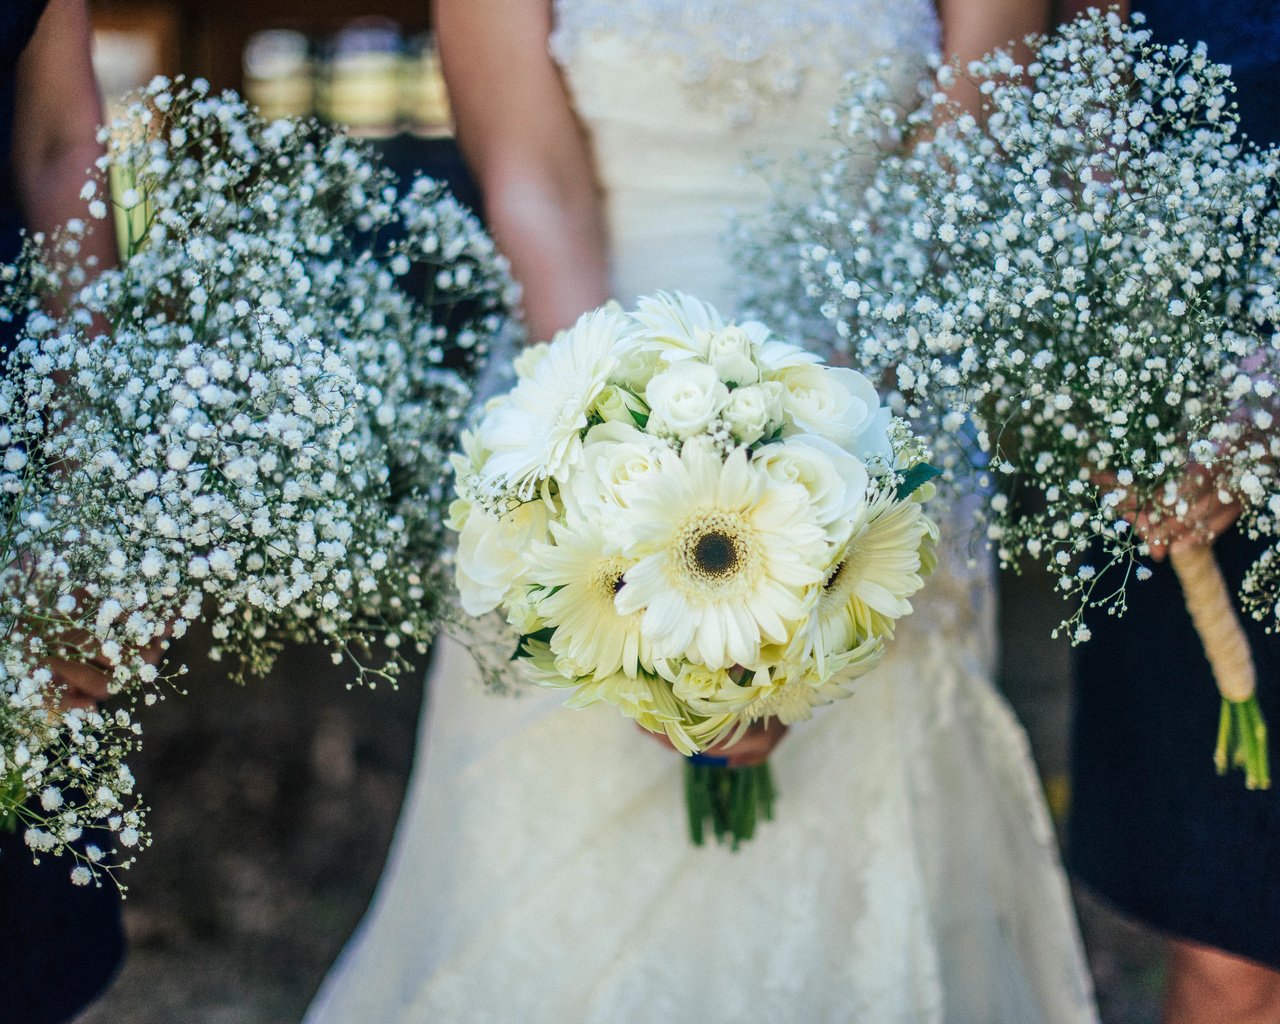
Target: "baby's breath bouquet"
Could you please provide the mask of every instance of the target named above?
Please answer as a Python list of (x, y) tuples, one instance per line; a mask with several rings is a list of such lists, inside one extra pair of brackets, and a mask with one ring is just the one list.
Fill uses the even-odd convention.
[[(26, 410), (8, 405), (14, 395), (7, 388), (0, 398), (0, 444), (4, 450), (0, 486), (5, 515), (0, 522), (0, 754), (0, 831), (22, 830), (32, 854), (70, 853), (72, 881), (82, 885), (129, 865), (136, 850), (150, 842), (125, 758), (137, 743), (139, 728), (128, 705), (110, 711), (79, 707), (59, 710), (53, 668), (59, 662), (111, 666), (118, 685), (128, 685), (135, 699), (153, 700), (170, 686), (176, 670), (160, 671), (143, 653), (165, 633), (165, 626), (139, 613), (120, 618), (123, 607), (110, 596), (110, 584), (91, 595), (83, 589), (90, 581), (115, 579), (128, 586), (105, 551), (81, 543), (86, 529), (109, 518), (92, 487), (84, 486), (79, 506), (53, 500), (55, 467), (20, 439), (35, 434), (40, 408), (37, 401)], [(35, 418), (28, 432), (22, 425), (23, 413)]]
[[(949, 467), (977, 466), (1000, 484), (990, 503), (986, 530), (1004, 566), (1026, 555), (1046, 563), (1074, 607), (1063, 624), (1078, 642), (1089, 637), (1081, 615), (1091, 605), (1122, 612), (1128, 581), (1150, 575), (1138, 560), (1149, 548), (1130, 522), (1141, 512), (1153, 530), (1169, 519), (1199, 531), (1186, 485), (1206, 478), (1224, 501), (1241, 503), (1247, 533), (1276, 536), (1280, 500), (1273, 468), (1280, 446), (1271, 429), (1277, 254), (1276, 157), (1240, 140), (1227, 68), (1209, 62), (1202, 47), (1154, 46), (1140, 23), (1094, 12), (1048, 38), (1029, 39), (1033, 57), (1025, 67), (1001, 52), (968, 68), (984, 99), (983, 122), (954, 110), (944, 94), (956, 73), (944, 67), (916, 110), (892, 107), (875, 80), (856, 84), (838, 115), (847, 142), (798, 216), (808, 231), (806, 291), (836, 325), (841, 349), (896, 377), (908, 411), (937, 442)], [(1207, 537), (1175, 549), (1171, 557), (1224, 698), (1217, 764), (1242, 764), (1250, 787), (1268, 786), (1266, 747), (1248, 646)], [(1241, 600), (1258, 618), (1275, 619), (1280, 565), (1269, 551), (1248, 579)], [(863, 153), (879, 160), (871, 179), (851, 180), (846, 169), (865, 165)]]
[[(96, 657), (114, 672), (114, 687), (133, 698), (155, 696), (159, 674), (136, 657), (138, 649), (204, 618), (234, 679), (266, 673), (289, 642), (322, 642), (363, 681), (393, 680), (407, 665), (403, 644), (423, 649), (442, 617), (446, 582), (436, 561), (447, 503), (446, 458), (471, 397), (470, 380), (494, 335), (506, 326), (511, 287), (503, 263), (475, 220), (434, 182), (419, 178), (400, 193), (388, 172), (359, 143), (306, 122), (261, 120), (232, 94), (209, 96), (201, 83), (156, 81), (104, 135), (110, 151), (84, 195), (95, 218), (107, 216), (106, 173), (114, 177), (127, 238), (121, 266), (86, 280), (74, 260), (80, 223), (43, 256), (33, 249), (7, 305), (27, 320), (0, 387), (0, 458), (10, 533), (3, 624), (13, 651), (4, 690), (12, 713), (43, 714), (48, 728), (37, 732), (14, 716), (0, 726), (0, 776), (21, 781), (3, 801), (25, 821), (32, 848), (62, 851), (87, 823), (115, 822), (124, 791), (121, 742), (107, 759), (82, 754), (111, 720), (132, 729), (128, 713), (60, 715), (48, 707), (46, 656)], [(41, 311), (52, 293), (66, 309), (57, 317)], [(40, 793), (43, 819), (17, 797)]]
[[(932, 565), (936, 528), (923, 509), (932, 470), (904, 423), (890, 419), (868, 378), (851, 369), (829, 367), (805, 350), (772, 337), (761, 323), (727, 324), (713, 307), (679, 294), (641, 299), (633, 313), (612, 305), (587, 314), (571, 329), (520, 356), (516, 388), (491, 402), (455, 460), (457, 495), (450, 525), (459, 532), (455, 572), (464, 610), (478, 616), (499, 607), (520, 635), (515, 654), (536, 684), (571, 690), (570, 707), (605, 701), (690, 756), (735, 739), (753, 722), (775, 718), (790, 724), (847, 692), (841, 686), (874, 666)], [(768, 815), (773, 795), (767, 768), (726, 768), (688, 762), (687, 787), (692, 835), (700, 843), (707, 820), (720, 838), (748, 839), (759, 814)]]

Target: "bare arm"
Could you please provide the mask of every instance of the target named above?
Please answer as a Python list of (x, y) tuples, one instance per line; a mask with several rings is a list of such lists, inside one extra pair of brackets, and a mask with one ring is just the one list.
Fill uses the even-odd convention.
[[(51, 0), (19, 62), (16, 75), (15, 116), (12, 163), (19, 201), (27, 224), (34, 231), (51, 233), (74, 217), (87, 219), (87, 207), (80, 194), (93, 164), (104, 151), (95, 136), (104, 115), (91, 63), (91, 32), (85, 0)], [(50, 662), (63, 708), (90, 707), (108, 695), (108, 676), (99, 663), (56, 660)], [(117, 252), (110, 220), (86, 237), (81, 252), (84, 257), (97, 257), (100, 265), (114, 264)], [(153, 659), (159, 656), (159, 645), (155, 645)]]
[[(944, 58), (958, 59), (962, 72), (971, 61), (1033, 33), (1046, 31), (1050, 26), (1051, 0), (938, 0)], [(962, 76), (952, 92), (953, 98), (975, 115), (980, 108), (980, 95), (973, 84)]]
[[(19, 61), (16, 82), (13, 170), (25, 219), (33, 231), (51, 232), (74, 217), (87, 218), (87, 208), (79, 195), (94, 162), (103, 153), (95, 133), (103, 118), (102, 105), (92, 68), (90, 24), (85, 0), (51, 0)], [(87, 238), (82, 252), (108, 264), (115, 262), (116, 247), (109, 220)]]
[(525, 313), (534, 339), (544, 339), (609, 297), (608, 268), (602, 210), (588, 147), (547, 47), (552, 17), (550, 0), (435, 0), (435, 16), (444, 70), (456, 118), (459, 141), (483, 195), (488, 223), (524, 289)]

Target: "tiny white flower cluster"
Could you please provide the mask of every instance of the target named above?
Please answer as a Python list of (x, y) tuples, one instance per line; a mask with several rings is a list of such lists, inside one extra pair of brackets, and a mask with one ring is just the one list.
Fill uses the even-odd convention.
[[(88, 281), (75, 264), (81, 223), (27, 268), (34, 293), (15, 288), (4, 304), (27, 321), (0, 388), (0, 484), (8, 511), (0, 597), (7, 634), (0, 640), (0, 778), (21, 780), (6, 808), (25, 822), (32, 849), (62, 852), (89, 824), (110, 826), (125, 847), (145, 838), (137, 809), (123, 809), (133, 783), (122, 760), (137, 726), (127, 712), (55, 714), (49, 706), (47, 657), (98, 658), (113, 669), (115, 690), (152, 700), (165, 678), (138, 653), (203, 618), (234, 678), (267, 673), (286, 643), (322, 641), (364, 681), (392, 680), (408, 666), (402, 644), (423, 649), (438, 625), (447, 578), (438, 563), (448, 494), (446, 463), (471, 398), (469, 382), (495, 336), (507, 328), (515, 295), (504, 263), (474, 218), (432, 180), (417, 179), (402, 193), (361, 144), (307, 122), (263, 122), (232, 94), (211, 97), (204, 86), (160, 79), (103, 133), (110, 149), (99, 170), (117, 177), (129, 240), (123, 264)], [(39, 311), (51, 289), (67, 307), (57, 318)], [(104, 215), (108, 199), (97, 180), (83, 193)], [(43, 819), (16, 798), (19, 790), (42, 795)], [(93, 877), (110, 867), (102, 856), (81, 866)]]
[[(1049, 37), (1030, 40), (1032, 57), (1025, 67), (1001, 52), (966, 69), (984, 98), (982, 121), (959, 111), (945, 95), (957, 72), (941, 67), (915, 110), (893, 105), (883, 80), (857, 80), (836, 116), (845, 143), (803, 197), (791, 200), (790, 230), (807, 238), (803, 303), (835, 323), (837, 349), (897, 378), (901, 408), (935, 444), (945, 470), (993, 476), (1001, 492), (990, 503), (986, 531), (1004, 565), (1025, 555), (1045, 561), (1074, 608), (1062, 625), (1084, 640), (1083, 609), (1092, 604), (1124, 608), (1124, 584), (1145, 548), (1123, 514), (1147, 508), (1156, 519), (1190, 514), (1179, 485), (1194, 463), (1206, 467), (1224, 494), (1242, 501), (1251, 532), (1280, 535), (1274, 468), (1280, 440), (1271, 428), (1280, 220), (1274, 197), (1280, 158), (1240, 141), (1228, 69), (1209, 62), (1202, 47), (1154, 46), (1140, 22), (1094, 12)], [(1270, 554), (1253, 573), (1245, 595), (1259, 618), (1274, 614), (1280, 593), (1280, 560)]]
[(574, 689), (571, 707), (605, 701), (690, 754), (763, 718), (794, 721), (847, 692), (840, 685), (875, 665), (932, 564), (937, 529), (922, 508), (932, 471), (904, 423), (891, 420), (868, 379), (852, 369), (829, 367), (802, 348), (773, 338), (761, 323), (726, 323), (714, 308), (678, 293), (642, 299), (633, 313), (611, 305), (584, 315), (572, 329), (520, 356), (514, 390), (490, 402), (455, 462), (457, 494), (449, 525), (459, 532), (455, 572), (464, 610), (477, 617), (500, 607), (520, 635), (517, 652), (537, 684)]

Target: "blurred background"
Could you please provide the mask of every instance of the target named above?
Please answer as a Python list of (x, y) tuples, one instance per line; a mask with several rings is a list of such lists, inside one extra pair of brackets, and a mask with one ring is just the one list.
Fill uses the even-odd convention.
[[(370, 900), (387, 851), (412, 761), (422, 690), (415, 676), (395, 690), (352, 691), (324, 653), (300, 649), (284, 660), (275, 676), (244, 689), (233, 686), (201, 654), (201, 639), (192, 635), (177, 655), (192, 665), (187, 694), (147, 710), (144, 747), (131, 763), (149, 803), (155, 843), (127, 875), (126, 921), (132, 948), (125, 969), (105, 1000), (83, 1017), (80, 1024), (289, 1024), (296, 1021)], [(314, 116), (364, 135), (402, 173), (421, 170), (449, 180), (464, 202), (477, 202), (451, 139), (450, 116), (425, 0), (256, 0), (249, 4), (211, 4), (193, 0), (94, 0), (95, 64), (108, 106), (157, 74), (203, 75), (216, 88), (237, 88), (267, 116)], [(1068, 806), (1069, 649), (1049, 636), (1062, 607), (1041, 576), (1031, 572), (1002, 581), (1002, 687), (1029, 731), (1051, 807), (1060, 821)], [(1156, 1024), (1164, 969), (1158, 937), (1116, 917), (1085, 892), (1076, 891), (1086, 941), (1106, 1024)]]

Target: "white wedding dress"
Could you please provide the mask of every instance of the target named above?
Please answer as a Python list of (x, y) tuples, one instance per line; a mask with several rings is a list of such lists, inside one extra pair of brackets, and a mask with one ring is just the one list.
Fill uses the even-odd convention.
[[(467, 654), (445, 641), (430, 676), (415, 772), (376, 901), (309, 1011), (308, 1024), (1081, 1024), (1097, 1020), (1068, 892), (1023, 733), (992, 685), (991, 579), (953, 551), (902, 628), (889, 657), (847, 698), (794, 728), (771, 759), (779, 792), (776, 814), (741, 851), (691, 846), (686, 834), (680, 761), (606, 706), (568, 712), (555, 692), (502, 698), (482, 692)], [(594, 149), (606, 201), (618, 298), (677, 287), (731, 310), (736, 289), (721, 247), (729, 211), (756, 212), (768, 198), (762, 182), (737, 170), (754, 151), (787, 156), (822, 143), (843, 70), (890, 56), (904, 88), (912, 87), (938, 30), (929, 0), (558, 0), (552, 48)]]

